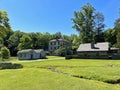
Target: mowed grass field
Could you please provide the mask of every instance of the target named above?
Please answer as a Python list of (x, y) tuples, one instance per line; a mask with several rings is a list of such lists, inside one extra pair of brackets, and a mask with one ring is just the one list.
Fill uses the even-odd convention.
[[(51, 58), (49, 55), (48, 59), (49, 58), (48, 60), (44, 60), (40, 61), (41, 60), (33, 61), (18, 61), (17, 58), (12, 58), (10, 61), (14, 63), (18, 63), (23, 65), (23, 68), (21, 69), (12, 69), (0, 70), (0, 90), (120, 90), (120, 84), (119, 86), (120, 80), (120, 60), (104, 60), (80, 59), (76, 59), (66, 60), (62, 57), (56, 57), (52, 56)], [(52, 59), (53, 57), (53, 61)]]

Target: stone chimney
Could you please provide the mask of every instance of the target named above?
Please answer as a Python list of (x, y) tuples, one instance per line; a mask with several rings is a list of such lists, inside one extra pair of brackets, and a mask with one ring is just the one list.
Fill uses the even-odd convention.
[(94, 44), (96, 43), (92, 42), (91, 44), (91, 48), (94, 49), (95, 48)]

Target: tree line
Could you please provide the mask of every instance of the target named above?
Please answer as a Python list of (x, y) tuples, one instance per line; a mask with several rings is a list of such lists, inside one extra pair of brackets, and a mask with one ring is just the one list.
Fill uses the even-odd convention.
[[(57, 32), (53, 34), (51, 34), (48, 32), (44, 33), (38, 32), (34, 32), (28, 33), (22, 32), (19, 30), (12, 30), (12, 29), (9, 23), (9, 20), (7, 12), (3, 10), (0, 10), (0, 49), (1, 51), (4, 46), (5, 50), (7, 48), (12, 56), (16, 56), (18, 51), (24, 49), (43, 49), (47, 51), (48, 49), (48, 42), (51, 40), (57, 38), (55, 37), (63, 38), (71, 42), (72, 44), (72, 49), (75, 50), (76, 50), (81, 43), (101, 42), (109, 42), (111, 46), (120, 48), (120, 18), (119, 16), (117, 20), (115, 20), (115, 24), (113, 28), (110, 28), (105, 30), (104, 17), (104, 15), (100, 12), (96, 12), (95, 8), (90, 4), (88, 2), (87, 4), (82, 7), (81, 7), (80, 11), (75, 11), (74, 14), (74, 18), (72, 18), (73, 26), (74, 29), (78, 31), (79, 35), (74, 34), (68, 35), (64, 35), (60, 32)], [(0, 54), (1, 56), (1, 52)]]

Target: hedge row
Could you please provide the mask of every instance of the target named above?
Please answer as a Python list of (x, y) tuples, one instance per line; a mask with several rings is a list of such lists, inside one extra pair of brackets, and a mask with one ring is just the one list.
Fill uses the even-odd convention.
[(0, 70), (3, 69), (17, 69), (22, 68), (24, 67), (20, 64), (16, 64), (8, 63), (0, 63)]

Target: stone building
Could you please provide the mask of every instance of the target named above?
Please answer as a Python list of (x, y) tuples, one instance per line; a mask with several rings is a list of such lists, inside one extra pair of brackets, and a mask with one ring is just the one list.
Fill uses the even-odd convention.
[(64, 39), (52, 39), (54, 40), (50, 40), (49, 43), (48, 49), (50, 54), (51, 55), (55, 54), (53, 52), (59, 48), (59, 47), (67, 45), (65, 44), (69, 42), (68, 41)]
[(77, 53), (78, 57), (83, 58), (107, 58), (105, 59), (110, 58), (111, 58), (115, 59), (120, 58), (119, 54), (118, 53), (118, 49), (116, 48), (112, 48), (110, 47), (108, 42), (103, 42), (101, 43), (90, 43), (80, 44), (79, 48), (77, 49)]

